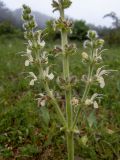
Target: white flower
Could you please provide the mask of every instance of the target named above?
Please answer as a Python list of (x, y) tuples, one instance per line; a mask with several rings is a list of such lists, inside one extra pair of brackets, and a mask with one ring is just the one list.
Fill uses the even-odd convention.
[(32, 43), (29, 39), (28, 42), (28, 43), (31, 48), (33, 44)]
[(101, 69), (105, 66), (102, 67), (97, 69), (96, 74), (95, 76), (100, 85), (101, 88), (104, 88), (105, 84), (105, 82), (103, 76), (103, 75), (107, 75), (113, 70), (103, 70)]
[(38, 44), (39, 45), (43, 48), (45, 45), (45, 41), (41, 41), (39, 38), (37, 42)]
[(95, 61), (98, 62), (100, 62), (102, 60), (102, 56), (100, 55), (99, 55), (95, 57)]
[(92, 103), (91, 99), (86, 99), (85, 104), (87, 106), (91, 105)]
[(93, 105), (93, 106), (96, 110), (98, 108), (98, 104), (96, 100), (94, 99), (99, 98), (101, 98), (101, 95), (96, 93), (92, 95), (94, 96), (91, 97), (91, 99), (86, 99), (85, 104), (86, 106)]
[(105, 82), (103, 77), (101, 76), (102, 77), (97, 77), (97, 81), (99, 82), (101, 88), (104, 88), (105, 86)]
[(95, 100), (93, 104), (95, 109), (99, 108), (98, 107), (98, 105), (96, 101)]
[(41, 55), (41, 62), (47, 64), (48, 63), (48, 59), (47, 52), (44, 51)]
[(45, 41), (41, 41), (41, 37), (42, 31), (40, 30), (38, 31), (37, 32), (38, 37), (37, 41), (38, 45), (39, 45), (43, 48), (45, 45)]
[(39, 43), (41, 47), (44, 47), (45, 45), (45, 41), (42, 41)]
[(29, 62), (30, 64), (29, 60), (26, 60), (25, 62), (25, 66), (29, 66)]
[(33, 72), (29, 72), (30, 76), (30, 77), (34, 78), (30, 81), (29, 85), (33, 86), (35, 82), (36, 80), (37, 82), (37, 78)]
[(71, 101), (72, 105), (74, 106), (78, 106), (79, 102), (79, 100), (75, 97), (73, 97)]
[(28, 60), (25, 61), (25, 66), (29, 66), (31, 62), (32, 63), (33, 62), (32, 51), (28, 49), (27, 50), (26, 56), (28, 57)]
[(54, 77), (53, 73), (50, 73), (49, 75), (49, 67), (47, 67), (46, 70), (45, 69), (43, 75), (44, 73), (44, 77), (49, 78), (47, 79), (52, 80)]
[(39, 95), (40, 97), (38, 99), (38, 106), (40, 106), (44, 107), (46, 103), (47, 98), (44, 94), (40, 93)]

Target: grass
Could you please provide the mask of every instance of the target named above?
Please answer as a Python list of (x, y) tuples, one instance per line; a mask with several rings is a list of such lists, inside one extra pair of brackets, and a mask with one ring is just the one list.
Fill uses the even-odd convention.
[[(22, 51), (26, 48), (25, 47), (24, 40), (10, 37), (3, 36), (0, 40), (0, 159), (18, 159), (22, 160), (26, 159), (32, 159), (30, 160), (38, 159), (65, 160), (66, 150), (64, 144), (64, 139), (63, 135), (59, 130), (57, 125), (55, 121), (57, 118), (54, 112), (48, 112), (52, 110), (51, 106), (41, 108), (37, 107), (37, 103), (35, 100), (39, 91), (41, 87), (36, 86), (32, 89), (28, 84), (29, 80), (25, 79), (26, 71), (24, 65), (24, 57), (21, 57), (20, 54), (15, 54)], [(106, 86), (104, 90), (98, 88), (94, 86), (91, 92), (96, 91), (99, 93), (105, 94), (100, 107), (97, 112), (90, 109), (84, 110), (81, 114), (79, 123), (80, 125), (80, 135), (76, 135), (76, 156), (84, 160), (114, 160), (112, 159), (118, 160), (120, 157), (120, 71), (120, 47), (107, 47), (110, 49), (105, 53), (104, 58), (105, 64), (111, 69), (118, 70), (118, 72), (112, 73), (106, 80)], [(82, 51), (81, 47), (79, 47), (79, 52), (76, 56), (71, 58), (71, 73), (78, 76), (80, 78), (83, 73), (86, 72), (86, 68), (81, 62), (81, 58), (80, 54)], [(53, 66), (54, 72), (61, 71), (60, 57), (56, 64), (58, 65)], [(79, 89), (84, 87), (82, 83), (79, 83), (77, 92), (83, 92)], [(50, 56), (52, 62), (55, 64), (56, 60), (54, 57)], [(88, 126), (92, 124), (92, 128)], [(48, 46), (48, 51), (51, 52), (49, 48)]]

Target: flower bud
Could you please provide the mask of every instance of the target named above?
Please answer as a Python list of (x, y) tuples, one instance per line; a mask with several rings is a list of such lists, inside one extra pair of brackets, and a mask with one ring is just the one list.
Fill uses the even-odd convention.
[(23, 7), (23, 9), (27, 9), (27, 5), (24, 4)]
[(82, 53), (82, 57), (84, 60), (88, 60), (89, 57), (87, 53), (85, 52)]
[(98, 36), (96, 31), (90, 30), (89, 29), (87, 36), (88, 38), (93, 39), (97, 38)]
[(100, 48), (103, 47), (104, 43), (104, 40), (102, 39), (98, 39), (97, 41), (96, 39), (95, 46), (96, 48)]
[(27, 14), (30, 14), (31, 12), (31, 10), (28, 6), (25, 10)]
[(31, 20), (28, 24), (29, 28), (32, 29), (36, 27), (37, 25), (34, 20), (32, 22)]
[(23, 12), (22, 19), (26, 21), (29, 20), (29, 15), (28, 14), (24, 14)]

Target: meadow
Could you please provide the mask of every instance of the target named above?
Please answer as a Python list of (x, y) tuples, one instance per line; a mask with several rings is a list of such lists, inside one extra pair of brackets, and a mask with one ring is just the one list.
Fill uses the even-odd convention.
[[(64, 135), (61, 131), (57, 129), (56, 116), (50, 104), (47, 108), (37, 106), (37, 94), (42, 88), (42, 86), (38, 86), (30, 87), (28, 84), (30, 79), (25, 78), (26, 74), (24, 63), (25, 58), (21, 56), (20, 52), (25, 50), (25, 41), (21, 38), (17, 38), (10, 36), (2, 36), (0, 39), (0, 160), (14, 160), (12, 159), (21, 160), (39, 160), (64, 160), (66, 153), (66, 147), (64, 141), (65, 140)], [(108, 78), (106, 78), (106, 85), (104, 90), (93, 87), (92, 90), (97, 91), (96, 90), (103, 94), (104, 94), (100, 108), (89, 115), (89, 109), (85, 111), (87, 116), (88, 115), (92, 122), (92, 129), (85, 123), (87, 117), (80, 116), (79, 120), (80, 128), (81, 128), (80, 133), (82, 134), (75, 136), (75, 150), (76, 160), (120, 160), (120, 46), (107, 46), (106, 44), (105, 48), (109, 49), (104, 53), (104, 60), (109, 69), (118, 70), (117, 72), (112, 72)], [(70, 68), (71, 66), (71, 72), (80, 78), (86, 69), (84, 65), (81, 61), (82, 45), (81, 43), (77, 42), (78, 52), (74, 57), (71, 57)], [(55, 63), (58, 65), (53, 65), (54, 72), (61, 71), (61, 65), (60, 58), (56, 59), (52, 54), (52, 52), (49, 46), (53, 46), (55, 44), (51, 41), (47, 47), (48, 52), (51, 53), (50, 60), (53, 64)], [(78, 89), (83, 85), (81, 81), (78, 84)], [(57, 87), (54, 83), (53, 88)], [(57, 40), (56, 44), (60, 43)]]

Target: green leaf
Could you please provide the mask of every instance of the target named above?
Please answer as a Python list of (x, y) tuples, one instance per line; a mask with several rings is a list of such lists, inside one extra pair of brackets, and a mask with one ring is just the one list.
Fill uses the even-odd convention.
[(87, 119), (89, 126), (90, 127), (91, 127), (96, 124), (96, 120), (95, 113), (94, 111), (92, 112), (91, 112)]
[(47, 125), (48, 125), (50, 121), (50, 117), (48, 109), (45, 107), (41, 107), (41, 115), (42, 119), (46, 126)]

